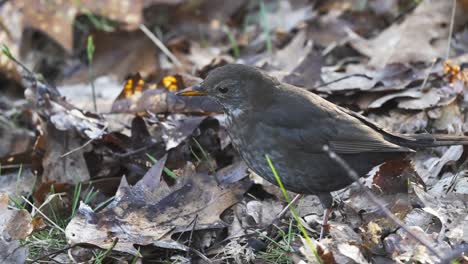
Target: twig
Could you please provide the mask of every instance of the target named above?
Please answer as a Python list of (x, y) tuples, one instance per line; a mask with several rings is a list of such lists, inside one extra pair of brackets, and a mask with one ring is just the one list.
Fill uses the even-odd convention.
[(60, 156), (60, 158), (63, 158), (77, 151), (82, 149), (91, 143), (102, 135), (107, 128), (109, 126), (106, 124), (101, 130), (98, 135), (97, 137), (89, 139), (89, 140), (82, 145), (65, 153)]
[(194, 230), (195, 232), (195, 226), (196, 228), (198, 217), (198, 213), (195, 217), (194, 221), (193, 219), (193, 224), (192, 228), (190, 232), (188, 245), (191, 246), (193, 235)]
[(279, 219), (281, 219), (291, 206), (295, 203), (297, 203), (295, 202), (303, 196), (301, 194), (297, 194), (289, 204), (288, 202), (288, 205), (279, 213), (278, 218)]
[(345, 76), (323, 84), (316, 86), (312, 88), (306, 90), (314, 90), (337, 82), (353, 77), (361, 77), (365, 78), (369, 80), (372, 80), (372, 78), (364, 74), (350, 74), (352, 75)]
[(143, 24), (140, 24), (139, 28), (147, 35), (150, 40), (152, 40), (154, 44), (160, 48), (163, 53), (167, 56), (178, 66), (182, 66), (181, 62), (177, 59), (165, 45)]
[(449, 32), (447, 49), (446, 54), (446, 60), (449, 58), (451, 49), (451, 44), (453, 32), (455, 16), (457, 3), (456, 0), (453, 0), (452, 3), (453, 3), (452, 10), (450, 25)]
[(212, 264), (210, 263), (214, 263), (213, 262), (199, 251), (193, 248), (189, 248), (190, 251), (194, 253), (204, 261), (207, 263)]
[(112, 155), (118, 158), (125, 158), (138, 154), (147, 150), (159, 144), (158, 142), (153, 142), (155, 143), (150, 143), (150, 144), (140, 148), (123, 153), (117, 153), (113, 152)]
[(65, 233), (65, 230), (63, 229), (59, 226), (43, 213), (41, 212), (39, 208), (38, 208), (23, 196), (20, 197), (33, 208), (47, 220), (56, 228), (62, 232)]
[(402, 229), (407, 232), (410, 236), (421, 244), (425, 246), (428, 250), (438, 258), (442, 259), (439, 253), (430, 244), (417, 234), (411, 230), (399, 219), (394, 215), (393, 215), (391, 211), (387, 209), (383, 202), (378, 198), (367, 188), (360, 182), (359, 177), (355, 170), (348, 165), (343, 159), (334, 152), (326, 145), (322, 148), (329, 156), (335, 162), (346, 171), (348, 176), (353, 180), (358, 183), (360, 188), (368, 197), (374, 204), (378, 206), (381, 211), (396, 224)]
[(422, 91), (424, 90), (430, 76), (431, 72), (435, 65), (437, 61), (437, 59), (434, 59), (432, 62), (431, 67), (429, 69), (427, 74), (424, 79), (422, 84), (421, 85), (420, 90)]
[(78, 245), (71, 245), (73, 246), (68, 246), (62, 249), (54, 251), (45, 255), (43, 255), (35, 259), (30, 262), (31, 264), (34, 263), (39, 262), (39, 260), (41, 260), (47, 257), (49, 257), (54, 256), (77, 246)]

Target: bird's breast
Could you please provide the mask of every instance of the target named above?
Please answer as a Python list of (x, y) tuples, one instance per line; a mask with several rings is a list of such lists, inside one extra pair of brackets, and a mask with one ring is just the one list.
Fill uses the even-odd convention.
[(257, 166), (265, 161), (265, 154), (271, 153), (271, 144), (269, 144), (269, 135), (268, 131), (263, 131), (259, 125), (257, 120), (244, 111), (226, 112), (226, 124), (229, 136), (230, 136), (232, 144), (250, 168), (260, 175), (261, 171)]
[(247, 140), (248, 140), (247, 135), (251, 129), (248, 124), (247, 120), (243, 119), (243, 114), (240, 112), (227, 112), (226, 115), (226, 126), (232, 142), (234, 146), (238, 151), (245, 145)]

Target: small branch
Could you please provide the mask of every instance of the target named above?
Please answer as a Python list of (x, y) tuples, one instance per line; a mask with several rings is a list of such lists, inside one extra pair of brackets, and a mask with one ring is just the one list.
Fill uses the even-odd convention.
[(420, 88), (421, 91), (424, 91), (427, 83), (431, 74), (431, 72), (433, 69), (437, 61), (437, 59), (434, 59), (432, 62), (430, 67), (427, 73), (427, 75), (426, 75)]
[(189, 248), (189, 250), (202, 259), (205, 263), (209, 263), (209, 264), (213, 263), (213, 262), (199, 251), (193, 248)]
[(78, 245), (72, 245), (59, 250), (57, 250), (45, 255), (43, 255), (31, 261), (30, 263), (34, 263), (38, 262), (43, 259), (46, 258), (50, 258), (51, 256), (55, 256), (59, 254), (77, 246)]
[(442, 259), (439, 253), (430, 244), (417, 234), (411, 230), (399, 219), (389, 210), (386, 207), (382, 201), (378, 198), (367, 188), (360, 182), (359, 177), (355, 170), (350, 167), (345, 161), (334, 152), (326, 145), (322, 148), (329, 156), (335, 162), (346, 171), (348, 176), (358, 184), (360, 188), (368, 197), (373, 203), (379, 207), (383, 213), (402, 229), (407, 232), (410, 236), (421, 244), (425, 246), (430, 252), (438, 258)]
[(193, 232), (194, 233), (198, 218), (198, 214), (194, 217), (196, 218), (192, 221), (193, 223), (192, 229), (191, 229), (189, 237), (188, 246), (191, 247), (192, 240), (193, 236)]
[(334, 80), (314, 87), (312, 88), (306, 89), (310, 91), (313, 90), (315, 90), (322, 87), (327, 86), (334, 83), (339, 82), (346, 79), (353, 77), (360, 77), (365, 78), (369, 80), (370, 80), (374, 79), (364, 74), (352, 74)]
[(448, 40), (447, 48), (446, 53), (446, 60), (450, 57), (451, 45), (453, 32), (455, 16), (456, 11), (457, 1), (456, 0), (452, 0), (452, 11), (450, 24)]
[(163, 43), (163, 42), (158, 39), (144, 24), (140, 24), (139, 28), (152, 40), (154, 44), (160, 48), (163, 53), (167, 56), (178, 66), (182, 66), (181, 62), (179, 61)]
[(277, 218), (280, 219), (282, 218), (293, 204), (297, 202), (296, 201), (302, 197), (304, 196), (300, 194), (297, 194), (289, 204), (288, 202), (288, 204), (279, 214)]
[(90, 139), (82, 145), (65, 153), (60, 156), (60, 158), (63, 158), (77, 151), (82, 149), (91, 143), (98, 138), (102, 136), (102, 135), (105, 131), (107, 129), (108, 125), (106, 124), (101, 130), (99, 133), (99, 135), (95, 138)]
[(159, 144), (159, 142), (155, 142), (145, 146), (144, 146), (140, 148), (123, 153), (117, 153), (113, 152), (112, 155), (118, 158), (125, 158), (138, 154), (147, 150)]
[(56, 228), (62, 232), (65, 233), (65, 230), (59, 226), (43, 213), (42, 212), (42, 211), (33, 204), (23, 196), (20, 197), (33, 208), (47, 220)]

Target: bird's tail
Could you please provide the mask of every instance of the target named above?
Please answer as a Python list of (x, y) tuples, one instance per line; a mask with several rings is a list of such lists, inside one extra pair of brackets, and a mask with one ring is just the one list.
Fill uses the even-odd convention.
[(443, 146), (462, 145), (468, 145), (468, 136), (449, 135), (437, 134), (415, 134), (411, 135), (404, 135), (404, 141), (400, 144), (410, 148), (423, 148)]

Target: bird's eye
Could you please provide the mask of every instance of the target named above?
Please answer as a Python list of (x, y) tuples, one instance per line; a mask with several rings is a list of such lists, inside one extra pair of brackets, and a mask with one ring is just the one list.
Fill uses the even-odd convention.
[(218, 87), (218, 91), (224, 94), (228, 92), (229, 89), (226, 87), (220, 86), (222, 87)]

